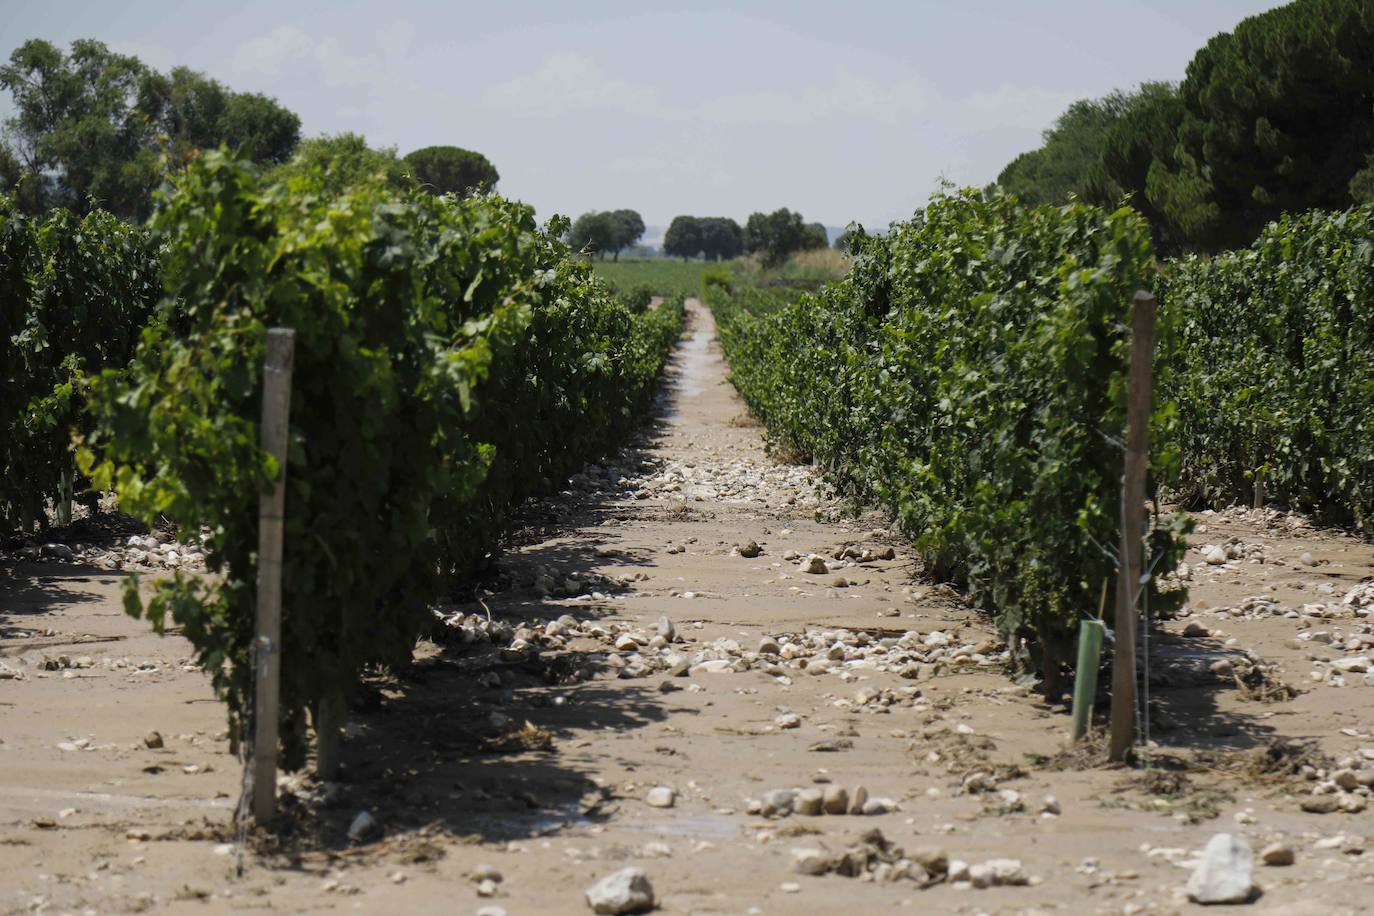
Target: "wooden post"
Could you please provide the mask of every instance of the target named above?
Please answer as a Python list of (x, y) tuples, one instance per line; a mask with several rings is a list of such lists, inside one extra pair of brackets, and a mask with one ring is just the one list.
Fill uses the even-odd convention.
[(1142, 543), (1155, 319), (1157, 301), (1152, 294), (1141, 290), (1133, 296), (1131, 321), (1132, 332), (1126, 444), (1122, 494), (1122, 523), (1117, 592), (1109, 760), (1124, 761), (1133, 741), (1136, 698), (1136, 661), (1137, 597), (1139, 592), (1143, 557)]
[(255, 670), (252, 815), (260, 825), (275, 814), (280, 680), (281, 599), (285, 487), (291, 382), (294, 353), (294, 330), (274, 327), (268, 331), (264, 377), (261, 447), (274, 456), (280, 469), (276, 479), (260, 499), (260, 513), (257, 582), (256, 635), (254, 642)]

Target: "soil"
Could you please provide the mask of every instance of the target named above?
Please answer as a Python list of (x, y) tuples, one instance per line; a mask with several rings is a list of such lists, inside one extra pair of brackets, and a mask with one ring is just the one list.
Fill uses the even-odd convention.
[[(1337, 761), (1374, 747), (1373, 689), (1357, 669), (1339, 675), (1326, 662), (1369, 653), (1358, 645), (1365, 625), (1341, 598), (1374, 574), (1374, 545), (1278, 511), (1199, 513), (1188, 611), (1152, 635), (1149, 743), (1133, 768), (1106, 767), (1098, 739), (1070, 748), (1068, 709), (1009, 679), (989, 619), (948, 589), (922, 581), (913, 551), (874, 514), (854, 517), (819, 491), (808, 469), (776, 463), (727, 380), (709, 313), (693, 301), (657, 416), (605, 476), (591, 470), (558, 495), (524, 507), (516, 533), (476, 593), (442, 610), (522, 626), (571, 614), (585, 627), (558, 650), (531, 655), (464, 639), (452, 627), (421, 643), (410, 669), (370, 675), (348, 723), (342, 782), (320, 786), (299, 775), (283, 781), (283, 818), (272, 833), (235, 828), (242, 765), (229, 751), (223, 712), (179, 635), (160, 638), (122, 612), (123, 572), (79, 562), (0, 559), (0, 662), (17, 676), (0, 680), (0, 912), (472, 912), (495, 905), (512, 914), (589, 912), (583, 890), (627, 865), (644, 869), (665, 913), (838, 913), (901, 910), (976, 913), (1174, 913), (1193, 908), (1182, 895), (1192, 857), (1218, 831), (1244, 835), (1256, 851), (1276, 839), (1294, 847), (1294, 866), (1256, 868), (1258, 912), (1363, 913), (1374, 881), (1374, 851), (1363, 853), (1371, 813), (1308, 813), (1299, 807)], [(798, 668), (625, 674), (588, 625), (653, 632), (660, 615), (673, 621), (684, 655), (724, 645), (726, 658), (754, 650), (761, 638), (818, 629), (883, 636), (940, 632), (967, 657), (905, 670), (856, 663), (814, 675)], [(1018, 858), (1031, 884), (987, 889), (794, 872), (793, 849), (841, 851), (873, 827), (897, 847), (936, 846), (963, 862)], [(887, 814), (769, 818), (748, 812), (772, 788), (861, 786), (899, 806)], [(374, 814), (381, 835), (355, 843), (347, 830), (361, 810)], [(823, 576), (802, 573), (786, 553), (822, 555), (835, 568)], [(1247, 671), (1246, 649), (1269, 665), (1239, 680), (1212, 670), (1223, 659)], [(1255, 594), (1297, 615), (1231, 613)], [(1231, 543), (1239, 559), (1209, 566), (1200, 548)], [(677, 790), (673, 808), (646, 804), (655, 785)], [(848, 544), (871, 552), (841, 568), (832, 555)], [(480, 887), (478, 866), (494, 866), (503, 880)], [(1059, 816), (1042, 813), (1046, 794), (1056, 796)], [(762, 552), (750, 559), (735, 549), (753, 540)]]

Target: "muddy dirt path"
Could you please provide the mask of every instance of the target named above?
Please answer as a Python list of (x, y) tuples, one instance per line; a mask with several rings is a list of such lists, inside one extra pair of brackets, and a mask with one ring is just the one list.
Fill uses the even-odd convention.
[[(726, 379), (710, 315), (694, 301), (658, 414), (631, 449), (574, 477), (558, 495), (524, 507), (510, 547), (494, 560), (477, 595), (439, 609), (446, 620), (409, 669), (370, 677), (349, 724), (341, 783), (284, 782), (287, 829), (280, 839), (250, 841), (242, 859), (231, 817), (240, 773), (223, 737), (223, 716), (180, 638), (156, 639), (119, 609), (120, 573), (91, 565), (6, 559), (0, 582), (0, 663), (15, 676), (0, 680), (0, 912), (429, 912), (584, 913), (583, 889), (628, 865), (649, 875), (663, 913), (967, 912), (1166, 913), (1191, 909), (1182, 894), (1191, 859), (1215, 832), (1243, 834), (1257, 851), (1274, 841), (1291, 847), (1296, 865), (1256, 868), (1259, 912), (1364, 912), (1374, 878), (1374, 852), (1364, 855), (1366, 767), (1374, 767), (1374, 686), (1367, 685), (1374, 546), (1275, 512), (1203, 514), (1190, 556), (1192, 605), (1154, 639), (1150, 769), (1123, 771), (1063, 759), (1068, 714), (1010, 681), (988, 620), (947, 589), (920, 582), (912, 552), (875, 514), (853, 519), (818, 492), (808, 469), (774, 463)], [(869, 813), (779, 816), (790, 806), (841, 809), (839, 788)], [(801, 875), (794, 863), (830, 862), (852, 848), (845, 874)], [(379, 832), (351, 841), (348, 830), (366, 810)], [(939, 880), (942, 856), (960, 879), (962, 861), (976, 880)], [(1284, 683), (1301, 691), (1296, 698), (1262, 702)]]

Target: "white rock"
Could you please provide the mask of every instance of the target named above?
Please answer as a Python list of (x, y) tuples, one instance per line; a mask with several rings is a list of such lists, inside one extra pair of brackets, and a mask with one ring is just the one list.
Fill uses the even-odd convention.
[(817, 816), (822, 814), (823, 808), (823, 793), (821, 789), (812, 787), (804, 789), (797, 793), (794, 802), (794, 809), (797, 814), (807, 816)]
[(983, 864), (991, 871), (994, 883), (1000, 886), (1020, 886), (1028, 884), (1030, 880), (1025, 873), (1021, 860), (1004, 858), (989, 860)]
[(656, 631), (658, 635), (670, 643), (676, 640), (676, 628), (670, 619), (666, 616), (661, 616), (658, 621)]
[(646, 796), (646, 801), (650, 806), (658, 808), (670, 808), (674, 806), (676, 797), (675, 790), (667, 786), (657, 786), (649, 790)]
[(1208, 843), (1187, 883), (1187, 896), (1194, 902), (1206, 904), (1240, 903), (1249, 899), (1253, 891), (1253, 854), (1246, 838), (1224, 833), (1213, 835)]
[(364, 842), (371, 839), (380, 834), (381, 828), (371, 813), (367, 811), (361, 811), (355, 817), (348, 830), (348, 838), (356, 842)]
[(818, 575), (828, 573), (829, 569), (824, 559), (818, 555), (812, 554), (805, 559), (798, 568), (803, 573)]
[(652, 886), (646, 874), (640, 868), (628, 867), (603, 878), (585, 892), (586, 901), (594, 912), (600, 914), (625, 914), (645, 912), (654, 908), (655, 900)]
[(814, 848), (792, 849), (793, 861), (793, 870), (800, 874), (812, 876), (823, 875), (829, 871), (832, 865), (831, 857), (820, 849)]
[(1223, 548), (1215, 546), (1211, 546), (1204, 551), (1203, 556), (1204, 561), (1210, 565), (1224, 565), (1227, 561), (1227, 556), (1226, 552)]
[(795, 729), (800, 727), (801, 723), (801, 718), (797, 714), (788, 712), (780, 715), (775, 718), (775, 725), (780, 729)]
[(1291, 845), (1280, 842), (1274, 842), (1263, 848), (1260, 853), (1261, 860), (1265, 865), (1279, 867), (1293, 865), (1295, 860), (1295, 853)]

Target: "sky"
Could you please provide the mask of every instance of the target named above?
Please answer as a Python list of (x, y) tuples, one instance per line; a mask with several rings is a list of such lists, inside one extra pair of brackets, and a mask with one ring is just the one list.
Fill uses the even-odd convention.
[(657, 226), (682, 213), (735, 217), (786, 206), (833, 227), (856, 221), (873, 230), (909, 216), (944, 182), (982, 187), (1014, 156), (1039, 144), (1040, 133), (1072, 101), (1153, 80), (1180, 80), (1194, 52), (1215, 34), (1278, 3), (1247, 0), (857, 0), (674, 3), (550, 0), (334, 2), (283, 0), (132, 0), (92, 2), (5, 0), (0, 6), (0, 54), (36, 36), (64, 46), (76, 38), (96, 38), (161, 70), (187, 64), (239, 90), (268, 93), (301, 116), (304, 136), (351, 131), (403, 153), (426, 145), (451, 144), (481, 151), (499, 168), (501, 193), (533, 204), (540, 216), (629, 207)]

